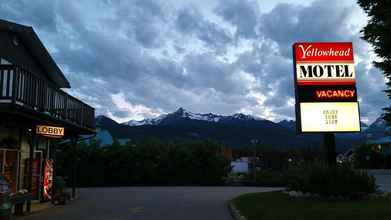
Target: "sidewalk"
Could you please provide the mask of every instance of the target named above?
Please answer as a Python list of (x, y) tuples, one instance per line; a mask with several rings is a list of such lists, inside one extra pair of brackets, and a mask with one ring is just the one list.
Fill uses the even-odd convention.
[(31, 206), (31, 213), (33, 213), (43, 211), (50, 208), (53, 208), (54, 206), (50, 201), (41, 203), (42, 202), (36, 201), (32, 201)]
[(48, 209), (56, 207), (49, 201), (50, 202), (44, 202), (42, 203), (38, 201), (32, 201), (31, 204), (31, 210), (30, 212), (26, 212), (26, 208), (24, 205), (24, 211), (22, 215), (12, 215), (11, 219), (17, 219), (37, 213), (44, 211)]
[[(31, 203), (31, 210), (28, 214), (28, 212), (24, 212), (23, 215), (18, 215), (20, 216), (13, 215), (11, 219), (18, 219), (27, 216), (35, 214), (40, 212), (45, 211), (52, 208), (61, 207), (61, 205), (57, 206), (53, 205), (50, 201), (47, 202), (33, 201)], [(68, 200), (66, 205), (68, 205), (72, 203), (73, 201), (78, 199), (78, 195), (77, 194), (75, 199)], [(25, 211), (25, 208), (24, 209)]]

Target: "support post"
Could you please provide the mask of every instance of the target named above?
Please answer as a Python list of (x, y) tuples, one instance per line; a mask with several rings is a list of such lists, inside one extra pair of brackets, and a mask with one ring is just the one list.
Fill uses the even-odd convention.
[[(29, 161), (28, 169), (29, 167), (28, 174), (28, 189), (29, 193), (32, 193), (32, 182), (33, 174), (32, 176), (33, 168), (34, 150), (36, 142), (36, 138), (34, 132), (34, 130), (32, 130), (30, 135), (31, 135), (29, 142), (29, 158), (28, 163)], [(32, 201), (28, 200), (26, 206), (27, 213), (31, 211), (31, 202)]]
[(77, 161), (77, 151), (76, 153), (77, 142), (78, 138), (77, 137), (73, 137), (72, 139), (71, 137), (72, 157), (72, 176), (72, 199), (75, 199), (76, 195), (76, 179)]
[(325, 133), (323, 134), (324, 144), (324, 151), (325, 161), (328, 166), (335, 166), (336, 164), (336, 149), (335, 134), (333, 133)]
[(56, 168), (57, 170), (56, 156), (57, 146), (57, 142), (53, 141), (50, 141), (49, 143), (49, 147), (50, 151), (49, 158), (51, 158), (53, 161), (53, 172), (52, 189), (52, 200), (56, 192), (57, 188), (56, 189), (57, 183), (57, 173)]

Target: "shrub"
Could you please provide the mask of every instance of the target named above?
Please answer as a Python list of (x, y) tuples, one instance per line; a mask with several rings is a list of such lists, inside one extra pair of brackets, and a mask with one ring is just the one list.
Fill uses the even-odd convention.
[(286, 178), (285, 173), (279, 170), (274, 170), (269, 169), (265, 170), (262, 170), (257, 172), (256, 178), (255, 185), (261, 186), (272, 187), (279, 187), (286, 186), (287, 182)]
[(248, 174), (244, 173), (232, 173), (232, 172), (228, 174), (225, 180), (225, 183), (229, 185), (241, 185), (247, 182), (248, 182), (249, 176), (248, 178)]
[(300, 191), (304, 193), (318, 194), (325, 197), (334, 196), (352, 196), (359, 193), (374, 193), (377, 188), (375, 182), (375, 178), (363, 171), (354, 170), (346, 166), (331, 167), (320, 164), (315, 164), (310, 166), (293, 170), (290, 173), (288, 184), (288, 190)]
[(84, 187), (99, 186), (118, 186), (141, 185), (222, 185), (230, 169), (229, 161), (225, 159), (221, 152), (222, 146), (214, 142), (209, 141), (189, 142), (184, 143), (182, 142), (169, 143), (156, 140), (150, 140), (134, 145), (121, 146), (114, 142), (112, 146), (104, 147), (100, 147), (96, 143), (88, 144), (83, 144), (73, 147), (69, 147), (63, 146), (56, 156), (58, 170), (58, 175), (73, 177), (72, 172), (72, 167), (75, 166), (74, 161), (77, 159), (76, 185)]

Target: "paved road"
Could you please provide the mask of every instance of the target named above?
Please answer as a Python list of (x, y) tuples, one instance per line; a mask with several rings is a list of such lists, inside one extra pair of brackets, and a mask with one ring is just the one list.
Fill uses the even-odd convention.
[(175, 220), (232, 220), (227, 208), (227, 201), (243, 193), (261, 192), (274, 190), (270, 188), (243, 187), (122, 187), (118, 188), (96, 188), (80, 189), (80, 198), (69, 205), (58, 207), (28, 216), (19, 219), (26, 220), (47, 220), (51, 219), (60, 220), (142, 220), (156, 220), (160, 219)]

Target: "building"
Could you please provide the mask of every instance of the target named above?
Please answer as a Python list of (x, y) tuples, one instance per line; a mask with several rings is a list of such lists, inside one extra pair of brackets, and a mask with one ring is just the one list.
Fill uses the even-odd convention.
[(32, 28), (0, 19), (0, 171), (7, 180), (13, 192), (26, 189), (31, 193), (34, 199), (46, 200), (50, 198), (50, 193), (53, 177), (53, 164), (56, 143), (62, 139), (69, 139), (76, 140), (81, 135), (94, 134), (95, 130), (94, 108), (66, 93), (63, 89), (70, 88), (70, 84)]

